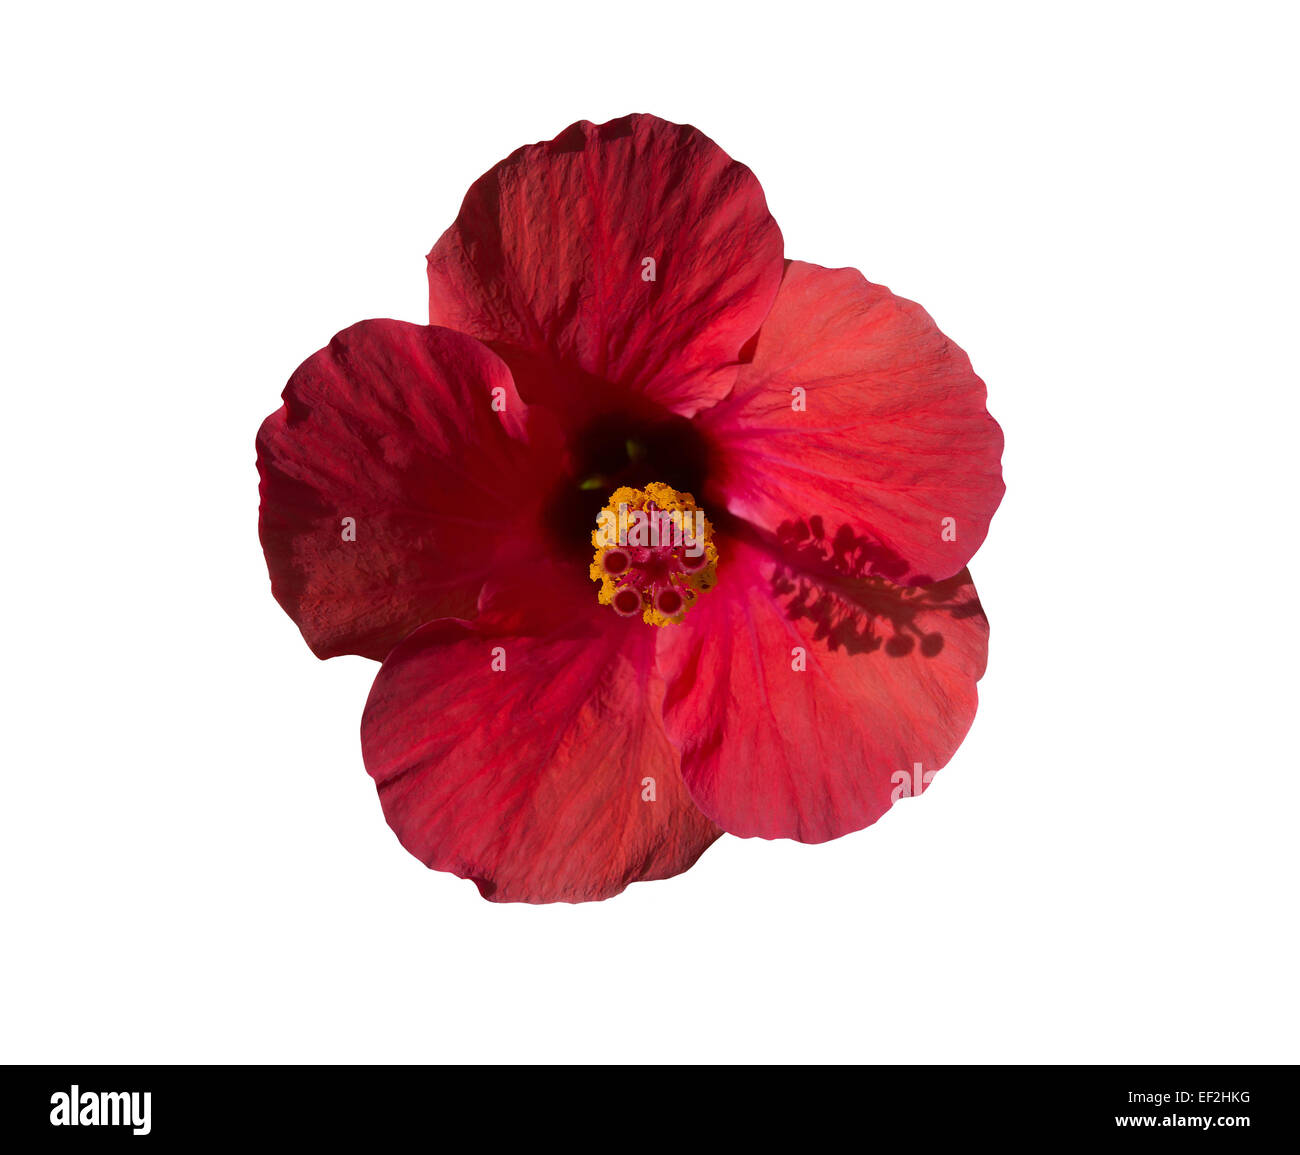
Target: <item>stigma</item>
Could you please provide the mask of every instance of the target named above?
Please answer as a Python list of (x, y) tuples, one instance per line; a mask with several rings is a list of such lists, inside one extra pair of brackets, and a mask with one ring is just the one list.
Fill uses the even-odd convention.
[(619, 487), (599, 514), (591, 539), (596, 551), (589, 574), (599, 585), (598, 600), (622, 617), (640, 617), (645, 623), (658, 626), (680, 623), (702, 594), (716, 583), (718, 557), (712, 527), (689, 493), (681, 493), (664, 483), (652, 482), (643, 489)]

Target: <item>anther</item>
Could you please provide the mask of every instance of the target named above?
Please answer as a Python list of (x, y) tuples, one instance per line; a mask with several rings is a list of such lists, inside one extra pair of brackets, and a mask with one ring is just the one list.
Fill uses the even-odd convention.
[(715, 585), (718, 557), (710, 523), (691, 497), (657, 481), (640, 490), (625, 486), (616, 490), (598, 517), (591, 541), (596, 550), (589, 574), (599, 584), (598, 599), (623, 617), (640, 616), (647, 624), (664, 625), (680, 622), (696, 603), (700, 594)]

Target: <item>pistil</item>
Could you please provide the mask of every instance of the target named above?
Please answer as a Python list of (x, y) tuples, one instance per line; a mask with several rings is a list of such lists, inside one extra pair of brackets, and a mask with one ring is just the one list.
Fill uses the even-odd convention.
[(591, 539), (596, 551), (589, 575), (599, 584), (598, 599), (623, 617), (640, 616), (645, 623), (659, 626), (680, 623), (701, 595), (716, 583), (718, 556), (711, 525), (690, 494), (681, 493), (664, 483), (652, 482), (643, 489), (624, 487), (615, 490), (599, 516)]

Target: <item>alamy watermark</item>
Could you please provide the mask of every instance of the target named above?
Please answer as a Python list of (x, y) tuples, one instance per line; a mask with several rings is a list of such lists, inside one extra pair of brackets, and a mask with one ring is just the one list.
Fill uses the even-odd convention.
[(705, 516), (702, 510), (630, 509), (626, 502), (620, 502), (616, 512), (603, 508), (597, 518), (597, 544), (604, 549), (618, 546), (645, 547), (683, 547), (687, 556), (697, 558), (703, 556), (706, 547)]

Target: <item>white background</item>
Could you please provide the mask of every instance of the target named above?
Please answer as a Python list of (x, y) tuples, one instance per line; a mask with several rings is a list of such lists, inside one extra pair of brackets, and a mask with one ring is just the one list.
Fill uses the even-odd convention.
[[(0, 843), (3, 997), (0, 1057), (7, 1061), (1297, 1061), (1295, 614), (1296, 221), (1294, 8), (1256, 4), (983, 5), (715, 4), (240, 5), (11, 6), (0, 41), (3, 120), (4, 756)], [(972, 356), (1006, 436), (1007, 497), (972, 568), (994, 631), (980, 712), (968, 741), (924, 798), (899, 806), (874, 828), (821, 847), (724, 838), (688, 874), (588, 906), (497, 906), (405, 854), (386, 827), (359, 752), (358, 720), (376, 665), (354, 657), (318, 663), (272, 598), (257, 539), (253, 437), (294, 367), (344, 325), (372, 316), (425, 320), (424, 256), (475, 177), (517, 146), (633, 110), (696, 124), (759, 175), (791, 256), (861, 270), (926, 308)]]

